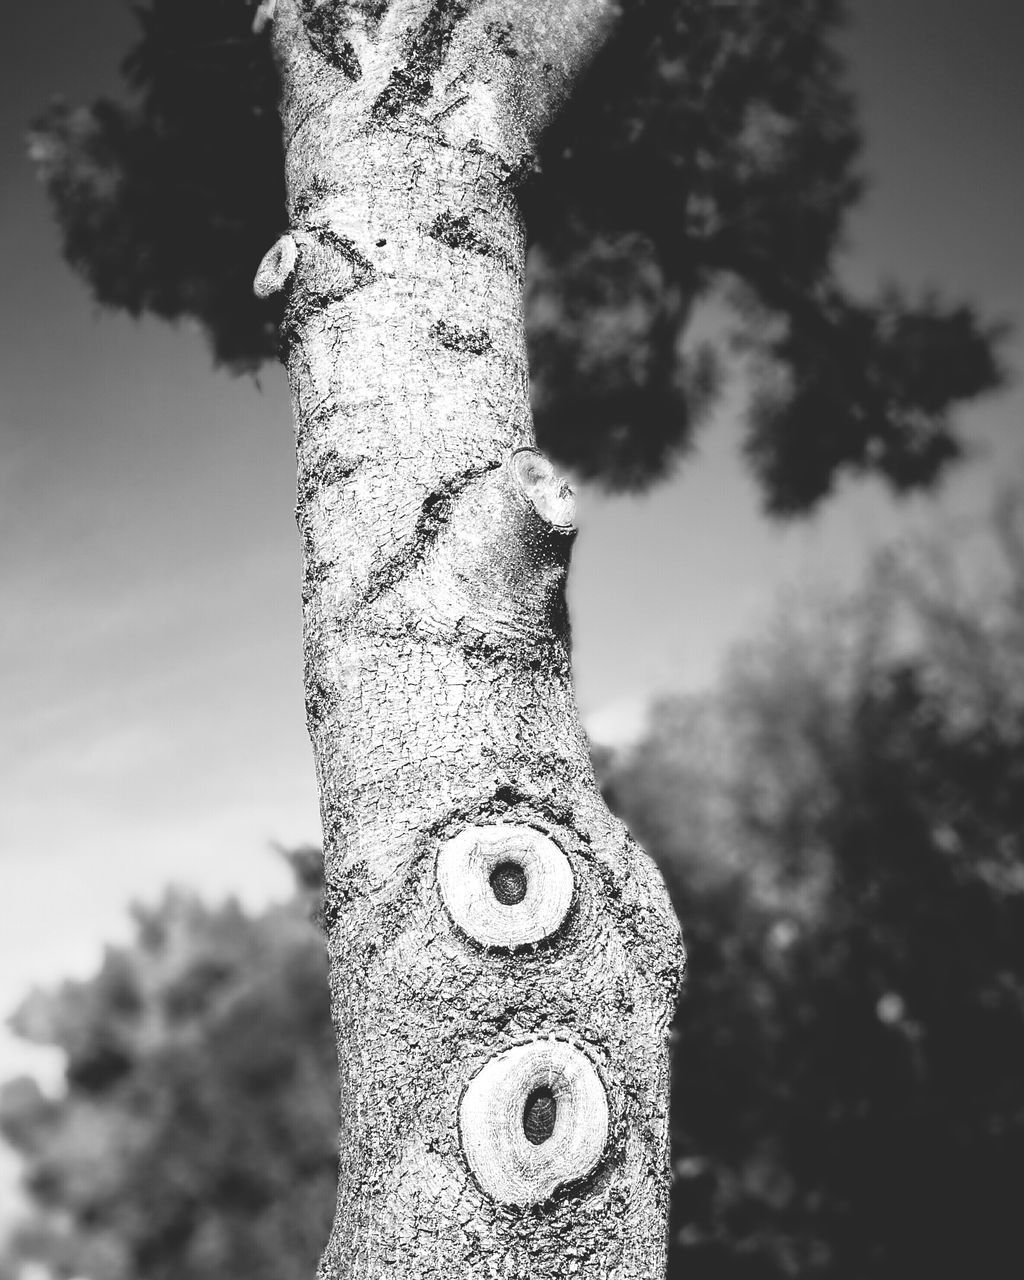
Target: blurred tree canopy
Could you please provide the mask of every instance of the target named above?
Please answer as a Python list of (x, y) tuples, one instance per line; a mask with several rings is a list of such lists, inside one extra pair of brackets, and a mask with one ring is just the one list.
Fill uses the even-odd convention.
[[(521, 192), (529, 239), (527, 322), (538, 436), (543, 447), (584, 476), (616, 487), (640, 487), (662, 475), (686, 448), (730, 371), (752, 380), (745, 448), (770, 511), (790, 515), (811, 510), (843, 472), (879, 474), (899, 492), (930, 485), (963, 448), (951, 414), (962, 403), (1000, 385), (999, 327), (933, 295), (914, 301), (892, 286), (872, 301), (850, 297), (838, 270), (845, 225), (862, 192), (860, 129), (839, 46), (848, 11), (842, 0), (631, 0), (622, 26), (547, 137)], [(144, 0), (136, 6), (140, 37), (123, 64), (129, 99), (74, 108), (55, 103), (36, 124), (30, 148), (61, 222), (66, 257), (102, 303), (131, 312), (199, 320), (219, 363), (248, 371), (274, 356), (279, 301), (258, 302), (250, 289), (255, 267), (286, 224), (281, 148), (267, 41), (251, 34), (252, 4), (246, 0)], [(693, 319), (704, 300), (729, 316), (710, 339)]]
[[(975, 555), (964, 574), (935, 550), (883, 560), (857, 599), (784, 611), (784, 621), (740, 652), (718, 694), (662, 702), (637, 746), (596, 757), (607, 795), (665, 871), (687, 935), (691, 978), (679, 1012), (673, 1114), (675, 1170), (671, 1275), (690, 1280), (902, 1280), (918, 1276), (1002, 1280), (1021, 1275), (1024, 1233), (1018, 1202), (1024, 1179), (1024, 495), (1003, 505), (995, 529), (1000, 556)], [(53, 1101), (27, 1081), (11, 1082), (0, 1096), (0, 1128), (23, 1155), (32, 1211), (7, 1260), (40, 1259), (62, 1280), (247, 1280), (311, 1275), (334, 1205), (335, 1072), (322, 943), (309, 918), (319, 891), (319, 855), (307, 849), (293, 856), (301, 884), (294, 901), (253, 918), (172, 895), (159, 909), (138, 912), (135, 943), (109, 955), (97, 978), (26, 1002), (16, 1025), (67, 1054), (66, 1095)]]
[(995, 526), (995, 555), (980, 546), (958, 573), (955, 558), (933, 547), (882, 560), (862, 596), (838, 605), (786, 610), (777, 628), (737, 656), (721, 695), (707, 703), (665, 702), (640, 747), (604, 768), (608, 797), (664, 868), (686, 931), (692, 974), (680, 1013), (674, 1104), (677, 1167), (673, 1228), (680, 1277), (972, 1277), (994, 1280), (1022, 1274), (1024, 1241), (1018, 1194), (1024, 1183), (1024, 492), (1002, 504)]
[[(336, 1189), (336, 1062), (323, 947), (301, 891), (292, 902), (250, 919), (236, 904), (213, 909), (183, 894), (171, 894), (157, 908), (136, 911), (136, 936), (130, 947), (109, 951), (97, 977), (28, 999), (15, 1022), (27, 1038), (59, 1046), (66, 1055), (66, 1096), (53, 1101), (27, 1079), (10, 1082), (0, 1095), (0, 1130), (25, 1158), (25, 1186), (35, 1210), (11, 1243), (12, 1261), (39, 1260), (53, 1276), (109, 1280), (222, 1280), (232, 1274), (252, 1280), (309, 1280), (329, 1232)], [(300, 851), (296, 868), (305, 875), (309, 857)]]

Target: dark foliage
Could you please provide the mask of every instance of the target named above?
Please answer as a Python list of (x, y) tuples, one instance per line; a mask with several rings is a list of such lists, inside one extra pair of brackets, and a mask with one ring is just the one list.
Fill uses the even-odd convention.
[(265, 43), (251, 36), (252, 11), (240, 0), (156, 0), (136, 7), (141, 37), (123, 64), (130, 105), (102, 101), (77, 109), (56, 102), (33, 128), (30, 151), (50, 191), (63, 231), (65, 255), (102, 303), (138, 315), (147, 311), (169, 320), (196, 318), (210, 339), (216, 361), (238, 371), (251, 370), (275, 355), (280, 302), (261, 302), (252, 295), (254, 268), (285, 226), (283, 161), (275, 100), (275, 76)]
[[(962, 448), (950, 415), (957, 405), (1000, 384), (997, 333), (968, 307), (909, 302), (892, 290), (870, 305), (848, 298), (835, 272), (845, 218), (860, 195), (859, 128), (835, 44), (846, 15), (842, 0), (637, 1), (618, 39), (606, 50), (542, 145), (538, 171), (522, 193), (530, 240), (528, 326), (538, 432), (543, 446), (583, 475), (613, 486), (639, 487), (664, 474), (689, 444), (727, 369), (742, 365), (755, 376), (747, 450), (770, 510), (787, 515), (812, 509), (844, 471), (879, 474), (901, 492), (931, 484)], [(138, 6), (141, 38), (124, 65), (130, 104), (51, 109), (35, 128), (32, 149), (63, 226), (66, 255), (103, 303), (133, 312), (199, 319), (221, 364), (247, 371), (274, 357), (278, 304), (254, 300), (250, 283), (261, 256), (285, 226), (281, 155), (267, 40), (250, 35), (252, 9), (242, 0), (148, 0)], [(711, 298), (728, 304), (732, 335), (703, 346), (691, 336), (695, 306)]]
[[(675, 1157), (671, 1276), (687, 1280), (908, 1280), (1015, 1280), (1024, 1262), (1024, 1230), (1017, 1203), (1024, 1180), (1024, 503), (1003, 517), (1004, 582), (964, 600), (934, 571), (895, 574), (900, 618), (879, 588), (844, 616), (812, 617), (752, 646), (723, 693), (703, 702), (665, 702), (638, 747), (597, 759), (607, 794), (663, 868), (686, 931), (691, 972), (678, 1023), (673, 1113)], [(59, 1280), (231, 1280), (311, 1276), (333, 1210), (335, 1075), (322, 942), (307, 920), (322, 885), (316, 850), (291, 856), (300, 887), (295, 902), (255, 918), (174, 899), (140, 916), (134, 945), (110, 955), (97, 978), (27, 1003), (20, 1016), (21, 1031), (65, 1050), (67, 1096), (51, 1101), (25, 1080), (0, 1091), (0, 1129), (23, 1155), (32, 1210), (11, 1260), (44, 1259)], [(543, 1089), (528, 1099), (523, 1121), (540, 1141), (554, 1119)]]
[(674, 1101), (676, 1169), (672, 1276), (895, 1280), (908, 1276), (1010, 1280), (1024, 1264), (1024, 1234), (1015, 1193), (1024, 1183), (1024, 549), (1024, 507), (1017, 507), (1016, 562), (997, 607), (991, 597), (953, 602), (943, 581), (918, 575), (901, 587), (920, 641), (910, 657), (881, 596), (839, 627), (786, 628), (734, 669), (731, 693), (712, 709), (665, 703), (633, 757), (604, 764), (609, 796), (665, 868), (687, 933), (691, 976), (680, 1013)]

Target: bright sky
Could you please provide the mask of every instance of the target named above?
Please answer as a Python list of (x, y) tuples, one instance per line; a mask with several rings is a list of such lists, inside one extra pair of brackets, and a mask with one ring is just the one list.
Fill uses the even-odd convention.
[[(292, 516), (294, 476), (284, 376), (269, 370), (262, 388), (212, 372), (202, 341), (190, 331), (99, 313), (58, 256), (56, 231), (21, 153), (24, 125), (54, 92), (82, 101), (114, 88), (113, 71), (128, 38), (127, 5), (114, 0), (37, 0), (6, 15), (0, 74), (0, 240), (4, 253), (0, 314), (0, 585), (0, 1015), (30, 986), (94, 967), (102, 940), (126, 936), (126, 901), (156, 896), (170, 879), (257, 902), (286, 891), (290, 880), (270, 844), (318, 839), (312, 767), (303, 721), (299, 648), (298, 551)], [(699, 454), (676, 478), (645, 499), (611, 500), (586, 492), (571, 589), (580, 701), (598, 737), (626, 734), (651, 692), (707, 684), (729, 642), (752, 632), (782, 587), (805, 582), (854, 582), (871, 548), (914, 525), (986, 508), (996, 479), (1024, 470), (1024, 396), (1019, 390), (975, 409), (965, 418), (982, 454), (939, 498), (898, 508), (873, 486), (849, 487), (812, 523), (781, 529), (759, 517), (753, 485), (740, 467), (729, 408), (706, 431)], [(855, 84), (863, 96), (874, 190), (855, 226), (848, 270), (867, 288), (889, 273), (973, 297), (995, 312), (1024, 318), (1024, 176), (1020, 160), (1024, 6), (989, 0), (860, 0), (852, 51)], [(12, 1038), (0, 1036), (0, 1079), (28, 1060)], [(1017, 370), (1024, 369), (1024, 342), (1010, 348)]]

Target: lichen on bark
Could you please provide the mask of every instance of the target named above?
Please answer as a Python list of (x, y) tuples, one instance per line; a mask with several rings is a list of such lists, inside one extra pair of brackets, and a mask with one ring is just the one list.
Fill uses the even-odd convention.
[[(542, 125), (615, 14), (611, 2), (319, 4), (278, 0), (270, 30), (279, 67), (291, 228), (260, 268), (260, 285), (286, 291), (282, 344), (292, 389), (299, 474), (307, 709), (318, 774), (324, 832), (327, 925), (341, 1090), (339, 1196), (334, 1228), (320, 1268), (324, 1280), (599, 1276), (651, 1280), (664, 1268), (667, 1202), (667, 1030), (683, 961), (677, 926), (658, 873), (600, 801), (573, 697), (564, 584), (574, 532), (572, 496), (533, 449), (522, 311), (524, 240), (514, 185)], [(478, 828), (485, 846), (497, 828), (521, 833), (523, 894), (497, 910), (530, 909), (545, 923), (518, 947), (515, 929), (483, 932), (439, 884), (439, 857)], [(481, 1097), (503, 1098), (504, 1119), (480, 1138)], [(554, 913), (536, 902), (547, 884), (568, 895)], [(505, 1150), (523, 1167), (511, 1181), (494, 1164)], [(532, 1062), (553, 1073), (540, 1104)], [(333, 56), (343, 38), (353, 58)]]

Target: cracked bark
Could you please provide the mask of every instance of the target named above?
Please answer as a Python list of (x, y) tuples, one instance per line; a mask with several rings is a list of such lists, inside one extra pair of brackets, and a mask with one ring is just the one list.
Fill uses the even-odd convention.
[(325, 908), (340, 1075), (340, 1165), (337, 1215), (320, 1270), (325, 1280), (587, 1276), (653, 1280), (664, 1271), (667, 1210), (667, 1030), (683, 962), (677, 926), (657, 871), (599, 799), (572, 692), (564, 582), (574, 532), (572, 495), (533, 448), (522, 312), (524, 240), (514, 189), (538, 131), (617, 15), (612, 1), (281, 0), (259, 8), (279, 65), (291, 227), (258, 268), (256, 290), (288, 294), (281, 341), (292, 390), (299, 474), (297, 516), (302, 536), (306, 704), (320, 787), (325, 853)]

